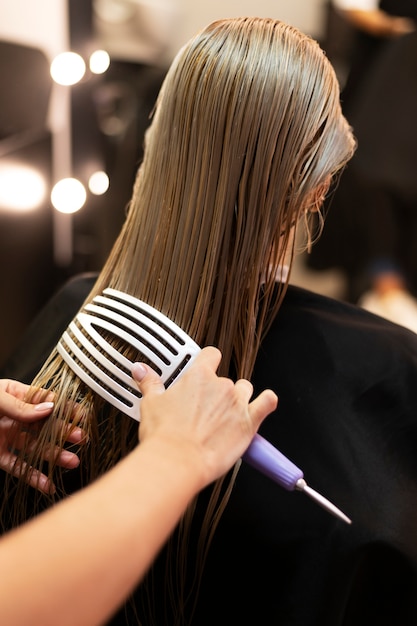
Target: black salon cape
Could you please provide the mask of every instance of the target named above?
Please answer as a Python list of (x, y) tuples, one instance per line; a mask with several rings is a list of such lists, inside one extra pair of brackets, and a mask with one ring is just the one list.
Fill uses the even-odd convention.
[[(253, 377), (256, 394), (270, 386), (279, 396), (279, 408), (262, 424), (260, 432), (302, 469), (308, 484), (335, 503), (353, 520), (350, 526), (325, 511), (301, 492), (288, 492), (244, 463), (210, 549), (193, 626), (417, 626), (417, 335), (353, 306), (291, 286), (276, 320), (260, 350)], [(1, 375), (29, 381), (48, 343), (51, 349), (93, 284), (93, 277), (80, 277), (65, 287), (46, 308), (33, 325), (37, 346), (28, 340)], [(174, 619), (164, 615), (164, 603), (161, 599), (159, 626), (172, 626)], [(110, 624), (136, 624), (132, 616), (126, 618), (121, 610)], [(192, 546), (188, 559), (194, 560)], [(163, 566), (156, 575), (163, 577)]]

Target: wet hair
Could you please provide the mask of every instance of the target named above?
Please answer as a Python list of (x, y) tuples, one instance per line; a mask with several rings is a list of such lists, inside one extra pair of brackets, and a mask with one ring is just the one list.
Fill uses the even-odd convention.
[[(285, 263), (292, 264), (297, 228), (302, 222), (308, 226), (310, 212), (318, 209), (333, 177), (340, 172), (355, 150), (355, 139), (341, 111), (338, 84), (333, 68), (316, 41), (293, 27), (275, 19), (252, 17), (218, 20), (202, 30), (179, 51), (164, 80), (146, 137), (143, 161), (137, 175), (125, 223), (87, 301), (109, 286), (147, 301), (182, 327), (200, 346), (216, 345), (223, 354), (220, 373), (250, 378), (260, 344), (285, 297), (287, 282), (276, 283), (276, 270)], [(33, 383), (51, 389), (56, 393), (55, 412), (45, 423), (36, 449), (23, 451), (29, 464), (39, 467), (42, 446), (51, 441), (61, 443), (56, 422), (69, 420), (68, 402), (77, 401), (79, 418), (91, 441), (81, 451), (84, 482), (89, 482), (110, 468), (137, 443), (137, 424), (117, 412), (83, 384), (54, 350)], [(28, 489), (22, 479), (14, 496), (14, 516), (22, 521), (44, 506), (44, 496), (28, 499)], [(48, 470), (59, 487), (58, 496), (64, 495), (65, 481), (60, 482), (60, 470), (51, 463)], [(219, 509), (210, 506), (212, 518), (217, 518), (227, 501), (227, 488)], [(121, 344), (115, 346), (136, 360), (141, 358)], [(212, 531), (206, 531), (202, 553), (206, 550)], [(214, 489), (213, 498), (219, 498), (220, 489)]]

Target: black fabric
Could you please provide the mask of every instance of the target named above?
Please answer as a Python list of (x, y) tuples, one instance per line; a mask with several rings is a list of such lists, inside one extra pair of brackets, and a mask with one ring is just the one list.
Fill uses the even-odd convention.
[(379, 4), (379, 8), (384, 11), (392, 15), (404, 17), (408, 17), (414, 19), (417, 23), (417, 4), (416, 0), (380, 0)]
[(265, 422), (259, 431), (303, 470), (308, 483), (333, 501), (353, 519), (351, 528), (332, 517), (301, 493), (287, 493), (249, 467), (242, 467), (237, 484), (216, 536), (208, 562), (203, 602), (194, 624), (244, 624), (318, 626), (405, 625), (417, 623), (416, 590), (417, 538), (415, 533), (417, 485), (417, 392), (417, 337), (360, 310), (292, 287), (288, 293), (281, 311), (260, 351), (253, 378), (256, 392), (266, 387), (272, 387), (279, 395), (279, 408)]
[(0, 370), (0, 377), (19, 380), (23, 382), (30, 383), (58, 341), (66, 328), (78, 311), (92, 288), (97, 277), (97, 273), (90, 272), (78, 275), (70, 279), (56, 293), (39, 312), (21, 337), (17, 346)]
[[(353, 521), (351, 527), (329, 514), (303, 494), (286, 491), (243, 463), (229, 503), (216, 532), (208, 557), (193, 626), (416, 626), (417, 617), (417, 335), (355, 307), (291, 286), (281, 309), (260, 350), (253, 377), (256, 394), (267, 386), (279, 393), (279, 409), (267, 418), (259, 431), (302, 469), (308, 483), (339, 506)], [(56, 297), (53, 310), (58, 312), (62, 332), (84, 299), (87, 285), (85, 277), (73, 282)], [(48, 307), (44, 312), (43, 349), (49, 336), (51, 349), (57, 340), (58, 321), (51, 327)], [(157, 608), (160, 626), (175, 624), (161, 595)], [(7, 375), (26, 379), (25, 363), (20, 359)], [(111, 622), (111, 626), (136, 623), (121, 610)], [(28, 370), (39, 360), (33, 344), (27, 343)], [(157, 588), (165, 576), (162, 552), (155, 577)], [(188, 562), (193, 563), (196, 557), (191, 544)], [(43, 328), (39, 317), (36, 329)]]

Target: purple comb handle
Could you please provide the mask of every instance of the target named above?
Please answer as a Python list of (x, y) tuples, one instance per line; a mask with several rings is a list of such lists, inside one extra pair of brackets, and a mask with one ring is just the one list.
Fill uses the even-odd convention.
[(255, 435), (249, 447), (242, 457), (244, 461), (277, 483), (286, 490), (291, 491), (295, 489), (297, 481), (303, 478), (303, 472), (270, 443), (258, 434)]

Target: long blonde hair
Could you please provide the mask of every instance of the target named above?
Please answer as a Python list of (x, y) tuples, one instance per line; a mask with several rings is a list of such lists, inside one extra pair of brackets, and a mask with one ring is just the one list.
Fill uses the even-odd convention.
[[(221, 372), (250, 378), (260, 343), (285, 296), (286, 282), (276, 285), (275, 269), (294, 256), (294, 230), (319, 205), (331, 179), (352, 156), (356, 143), (340, 109), (338, 79), (318, 43), (292, 26), (270, 18), (244, 17), (220, 20), (210, 24), (181, 49), (168, 72), (156, 104), (155, 113), (146, 136), (143, 162), (138, 172), (126, 221), (87, 301), (109, 286), (140, 298), (166, 314), (192, 336), (199, 345), (217, 345), (223, 353)], [(46, 421), (36, 450), (25, 450), (26, 461), (39, 468), (42, 445), (58, 439), (57, 419), (69, 420), (68, 402), (78, 402), (80, 419), (87, 430), (91, 443), (82, 450), (86, 482), (103, 473), (137, 443), (135, 424), (132, 431), (131, 420), (104, 406), (104, 402), (72, 373), (55, 350), (34, 380), (34, 386), (48, 386), (56, 395), (54, 415)], [(15, 508), (21, 519), (29, 516), (25, 483), (21, 480), (14, 498)], [(50, 464), (49, 471), (59, 484), (59, 469)]]

